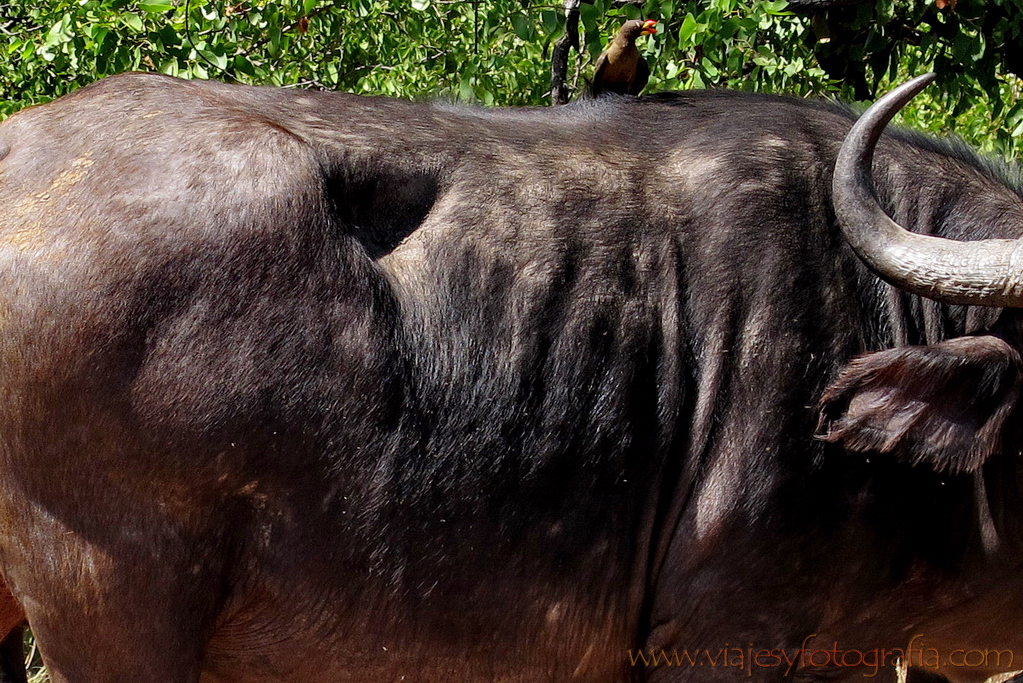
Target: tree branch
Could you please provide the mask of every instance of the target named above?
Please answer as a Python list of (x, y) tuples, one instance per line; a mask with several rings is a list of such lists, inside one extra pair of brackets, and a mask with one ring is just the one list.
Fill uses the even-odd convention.
[(565, 33), (556, 41), (552, 54), (550, 98), (552, 105), (568, 104), (570, 94), (567, 80), (569, 53), (572, 46), (579, 52), (579, 38), (578, 33), (580, 0), (564, 0), (564, 8), (566, 19)]

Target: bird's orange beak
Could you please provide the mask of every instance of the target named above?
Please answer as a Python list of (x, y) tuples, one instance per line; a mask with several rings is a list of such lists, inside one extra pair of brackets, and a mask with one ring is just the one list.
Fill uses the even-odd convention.
[(657, 33), (656, 27), (657, 21), (655, 20), (645, 20), (641, 31), (641, 35), (651, 35)]

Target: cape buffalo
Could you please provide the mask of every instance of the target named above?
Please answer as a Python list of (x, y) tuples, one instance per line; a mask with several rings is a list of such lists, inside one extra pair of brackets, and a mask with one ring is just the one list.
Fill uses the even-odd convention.
[(1023, 654), (1023, 521), (1019, 421), (1023, 208), (1017, 174), (954, 143), (883, 129), (888, 117), (926, 82), (916, 80), (870, 110), (839, 153), (856, 116), (835, 104), (730, 91), (606, 98), (552, 109), (487, 109), (128, 74), (107, 79), (3, 122), (0, 134), (0, 567), (10, 591), (0, 608), (4, 628), (28, 618), (54, 681), (81, 683), (301, 682), (782, 681), (893, 680), (896, 658), (966, 682), (1013, 668), (1012, 654)]

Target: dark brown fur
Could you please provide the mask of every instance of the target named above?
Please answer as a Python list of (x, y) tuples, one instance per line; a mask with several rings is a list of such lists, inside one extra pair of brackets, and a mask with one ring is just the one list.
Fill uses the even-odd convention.
[[(0, 340), (0, 565), (16, 601), (8, 626), (26, 613), (55, 681), (104, 683), (465, 681), (730, 681), (735, 669), (631, 666), (628, 650), (750, 646), (796, 651), (808, 635), (849, 648), (897, 647), (932, 625), (950, 645), (977, 635), (1023, 651), (1016, 609), (994, 629), (976, 605), (1015, 604), (1023, 549), (1016, 407), (1019, 345), (1008, 324), (967, 326), (983, 317), (894, 295), (859, 264), (834, 225), (829, 196), (831, 167), (852, 117), (836, 106), (736, 93), (694, 93), (532, 110), (480, 110), (126, 74), (14, 116), (0, 130)], [(950, 146), (900, 135), (883, 140), (877, 162), (881, 198), (900, 222), (947, 236), (1020, 236), (1020, 195), (989, 167)], [(860, 680), (864, 669), (810, 666), (796, 680)], [(827, 393), (830, 438), (817, 439), (818, 400)], [(785, 669), (753, 667), (747, 680), (781, 681)], [(904, 401), (927, 404), (906, 421)]]

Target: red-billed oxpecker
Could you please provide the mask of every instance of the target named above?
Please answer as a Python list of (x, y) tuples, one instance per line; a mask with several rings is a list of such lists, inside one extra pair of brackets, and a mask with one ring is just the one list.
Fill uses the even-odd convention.
[(610, 44), (597, 59), (592, 85), (592, 93), (595, 97), (607, 92), (622, 94), (638, 95), (648, 82), (649, 68), (646, 62), (636, 47), (635, 42), (640, 35), (651, 35), (657, 33), (655, 20), (630, 20), (623, 25)]

